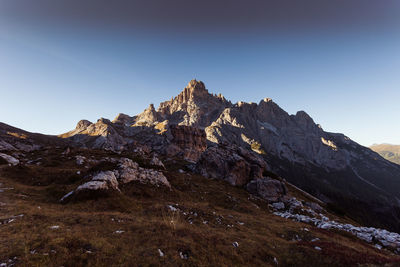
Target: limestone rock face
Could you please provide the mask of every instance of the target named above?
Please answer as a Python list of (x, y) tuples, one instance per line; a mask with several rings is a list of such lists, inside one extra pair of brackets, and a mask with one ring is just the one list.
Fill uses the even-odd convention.
[(164, 186), (168, 188), (172, 188), (169, 182), (162, 172), (152, 169), (148, 169), (140, 167), (137, 163), (127, 158), (120, 158), (118, 165), (118, 169), (111, 171), (103, 171), (98, 173), (93, 176), (91, 180), (79, 186), (73, 191), (70, 192), (60, 199), (61, 202), (68, 200), (71, 197), (77, 194), (83, 194), (89, 191), (101, 191), (103, 192), (111, 190), (120, 191), (120, 186), (135, 181), (144, 184), (148, 184), (159, 187)]
[(65, 138), (69, 138), (73, 143), (78, 144), (92, 148), (97, 149), (103, 149), (117, 151), (122, 150), (124, 146), (128, 143), (118, 132), (115, 128), (112, 122), (107, 119), (101, 118), (96, 123), (92, 123), (86, 120), (81, 120), (73, 131), (60, 135), (60, 137)]
[(171, 189), (171, 186), (169, 182), (162, 172), (151, 169), (142, 168), (135, 162), (126, 158), (120, 160), (118, 173), (119, 181), (124, 184), (129, 182), (136, 181), (145, 184), (149, 184), (157, 186), (165, 186)]
[[(392, 210), (400, 208), (400, 183), (394, 181), (400, 181), (400, 166), (386, 161), (376, 153), (358, 144), (342, 134), (326, 132), (304, 111), (300, 111), (292, 116), (267, 97), (258, 103), (240, 102), (233, 104), (222, 96), (209, 93), (203, 82), (192, 79), (179, 95), (168, 101), (162, 102), (157, 109), (151, 104), (143, 113), (132, 117), (120, 113), (113, 122), (103, 119), (95, 123), (82, 121), (75, 130), (64, 135), (76, 145), (94, 148), (110, 149), (114, 151), (133, 150), (144, 146), (150, 155), (154, 152), (172, 157), (181, 157), (192, 162), (198, 161), (197, 170), (207, 177), (212, 177), (226, 180), (235, 185), (245, 185), (254, 178), (262, 178), (262, 164), (254, 163), (245, 156), (245, 151), (250, 151), (267, 162), (271, 172), (276, 173), (290, 182), (318, 198), (328, 202), (339, 202), (346, 198), (360, 201), (360, 207), (380, 215), (383, 206), (387, 216), (379, 216), (385, 223), (400, 220), (400, 215)], [(198, 130), (204, 130), (206, 141), (204, 137)], [(344, 196), (339, 196), (336, 192), (340, 192)], [(8, 144), (15, 145), (4, 139)], [(357, 187), (361, 190), (351, 190)]]
[(285, 185), (281, 181), (273, 179), (266, 177), (268, 178), (261, 178), (255, 179), (249, 182), (246, 187), (249, 192), (271, 202), (276, 202), (281, 201), (283, 197), (287, 195), (287, 189)]
[(172, 137), (172, 144), (178, 147), (183, 153), (184, 159), (191, 161), (196, 162), (204, 151), (206, 150), (207, 146), (207, 141), (205, 131), (200, 129), (188, 126), (178, 125), (170, 125), (170, 130)]
[(176, 124), (204, 128), (211, 124), (212, 122), (224, 108), (231, 105), (222, 95), (218, 96), (215, 96), (209, 93), (203, 82), (194, 80), (192, 80), (177, 97), (165, 102), (161, 103), (157, 111), (157, 112), (162, 120), (168, 119), (171, 124)]
[(76, 193), (87, 190), (91, 190), (95, 191), (100, 190), (107, 190), (111, 189), (118, 190), (118, 182), (114, 172), (110, 171), (104, 171), (106, 172), (101, 172), (94, 176), (91, 181), (90, 181), (79, 186), (75, 191)]
[(215, 146), (207, 149), (201, 156), (196, 166), (196, 170), (202, 175), (209, 178), (220, 179), (225, 180), (231, 184), (241, 186), (247, 184), (250, 180), (263, 177), (263, 173), (267, 168), (267, 164), (255, 154), (239, 147), (225, 147)]
[(144, 110), (144, 112), (138, 115), (135, 119), (135, 123), (140, 126), (144, 126), (143, 125), (147, 126), (151, 126), (157, 122), (159, 117), (155, 109), (153, 104), (150, 104), (148, 108)]

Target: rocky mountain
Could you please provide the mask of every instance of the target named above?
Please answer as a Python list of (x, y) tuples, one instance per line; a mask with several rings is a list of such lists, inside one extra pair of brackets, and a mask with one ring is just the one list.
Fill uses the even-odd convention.
[[(231, 103), (222, 96), (209, 93), (203, 82), (192, 80), (178, 96), (160, 104), (157, 110), (152, 103), (140, 114), (133, 116), (120, 114), (112, 121), (102, 118), (95, 123), (82, 119), (73, 130), (58, 136), (49, 136), (28, 132), (0, 123), (0, 182), (10, 185), (0, 189), (0, 210), (5, 210), (9, 217), (0, 219), (0, 225), (10, 225), (4, 233), (24, 243), (24, 249), (14, 251), (0, 244), (0, 264), (2, 254), (7, 255), (8, 262), (36, 265), (38, 251), (46, 256), (57, 250), (69, 252), (52, 256), (61, 265), (69, 265), (68, 259), (60, 255), (70, 255), (77, 265), (86, 265), (75, 260), (87, 254), (96, 254), (95, 260), (106, 259), (110, 248), (124, 252), (130, 259), (147, 259), (140, 264), (161, 263), (153, 260), (154, 254), (145, 250), (149, 247), (161, 257), (179, 252), (163, 261), (168, 265), (176, 266), (180, 260), (195, 260), (188, 265), (204, 265), (204, 246), (212, 256), (206, 262), (223, 262), (230, 266), (247, 263), (289, 266), (301, 262), (300, 266), (308, 266), (310, 261), (329, 266), (357, 266), (361, 264), (397, 264), (400, 260), (395, 254), (400, 254), (400, 235), (392, 231), (400, 232), (400, 165), (389, 162), (373, 151), (358, 144), (342, 134), (325, 132), (304, 110), (291, 116), (270, 99), (266, 98), (257, 103)], [(14, 224), (22, 231), (31, 231), (32, 226), (21, 217), (29, 217), (37, 226), (56, 220), (66, 229), (58, 238), (45, 237), (62, 243), (52, 243), (37, 241), (44, 235), (43, 231), (27, 243), (25, 234), (19, 237), (13, 229)], [(234, 237), (239, 239), (230, 241), (229, 257), (224, 256), (227, 244), (212, 248), (200, 241), (200, 247), (193, 240), (223, 240)], [(103, 230), (114, 226), (100, 219), (93, 220), (93, 213), (103, 217), (111, 216), (113, 221), (126, 230), (114, 229), (109, 236)], [(123, 239), (116, 241), (114, 235), (121, 235), (126, 231), (136, 237), (144, 235), (140, 246)], [(261, 246), (255, 251), (264, 251), (265, 243), (271, 246), (261, 255), (249, 250), (232, 260), (232, 250)], [(73, 234), (74, 240), (69, 240), (72, 225), (80, 225)], [(174, 243), (167, 246), (157, 236), (162, 236)], [(250, 244), (240, 240), (241, 235), (251, 238)], [(37, 246), (30, 249), (28, 257), (22, 253), (30, 246)], [(54, 225), (49, 229), (58, 230), (60, 226)], [(341, 253), (351, 246), (351, 252)], [(234, 231), (225, 237), (225, 231)], [(115, 219), (116, 214), (125, 219)], [(166, 222), (153, 228), (160, 221)], [(91, 230), (83, 229), (90, 224)], [(15, 215), (23, 206), (21, 214)], [(152, 242), (144, 247), (143, 242)], [(300, 221), (304, 225), (298, 230)], [(15, 189), (15, 194), (7, 192)], [(319, 253), (325, 256), (320, 260)]]
[(382, 156), (384, 158), (394, 163), (399, 164), (400, 164), (400, 145), (382, 144), (375, 144), (371, 146), (370, 145), (370, 149), (376, 152)]
[[(235, 162), (238, 171), (242, 172), (241, 177), (248, 175), (245, 182), (262, 176), (262, 170), (277, 174), (340, 211), (356, 219), (372, 225), (384, 227), (399, 231), (400, 209), (400, 166), (387, 161), (375, 152), (358, 144), (343, 134), (326, 132), (304, 111), (299, 111), (294, 115), (290, 115), (269, 98), (262, 99), (258, 104), (241, 102), (233, 104), (222, 96), (209, 93), (203, 82), (192, 80), (179, 95), (166, 102), (161, 103), (156, 110), (152, 103), (144, 112), (136, 116), (120, 114), (112, 121), (101, 119), (95, 123), (84, 121), (79, 122), (76, 129), (60, 136), (86, 147), (110, 149), (116, 151), (123, 151), (133, 146), (169, 156), (183, 155), (185, 159), (197, 164), (196, 169), (206, 177), (220, 177), (234, 184), (243, 185), (243, 181), (237, 182), (237, 178), (228, 177), (224, 167), (212, 169), (208, 166), (223, 166), (222, 162)], [(255, 164), (252, 160), (241, 163), (242, 153), (231, 152), (241, 150), (253, 151), (264, 164)]]

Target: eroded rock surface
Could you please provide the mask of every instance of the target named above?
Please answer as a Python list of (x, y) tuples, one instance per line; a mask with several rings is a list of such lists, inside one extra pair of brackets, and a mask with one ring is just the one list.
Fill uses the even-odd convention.
[(7, 163), (14, 166), (18, 164), (19, 164), (19, 160), (9, 155), (2, 153), (0, 153), (0, 157), (3, 159), (7, 162), (9, 162)]
[(280, 201), (283, 197), (287, 195), (287, 189), (285, 185), (285, 184), (278, 180), (272, 179), (267, 177), (265, 178), (258, 178), (253, 180), (248, 183), (246, 187), (249, 192), (262, 198), (270, 202), (276, 202)]
[[(162, 172), (152, 169), (148, 169), (140, 167), (138, 163), (134, 162), (130, 159), (126, 158), (122, 158), (118, 160), (118, 168), (112, 171), (103, 171), (98, 173), (93, 176), (91, 180), (81, 185), (75, 190), (67, 194), (59, 200), (62, 202), (66, 200), (70, 197), (74, 195), (79, 193), (83, 193), (87, 191), (104, 191), (113, 190), (120, 191), (120, 186), (134, 181), (159, 187), (160, 186), (164, 186), (170, 188), (172, 187), (169, 182)], [(109, 159), (109, 161), (114, 162), (114, 159)]]
[(242, 186), (254, 179), (263, 177), (263, 173), (267, 168), (267, 164), (255, 154), (240, 147), (229, 146), (214, 146), (207, 149), (201, 156), (196, 166), (196, 171), (205, 177), (225, 180), (231, 184), (234, 185)]

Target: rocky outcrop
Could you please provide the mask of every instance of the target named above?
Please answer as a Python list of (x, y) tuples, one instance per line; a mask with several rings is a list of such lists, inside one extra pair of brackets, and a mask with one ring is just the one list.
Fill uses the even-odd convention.
[(162, 172), (152, 169), (148, 169), (139, 167), (138, 163), (132, 161), (132, 160), (125, 158), (121, 158), (119, 165), (119, 169), (115, 171), (118, 177), (118, 181), (123, 184), (129, 183), (135, 181), (145, 184), (150, 184), (156, 186), (165, 186), (171, 189), (171, 186), (167, 179)]
[(267, 170), (267, 164), (254, 153), (239, 147), (231, 146), (214, 146), (207, 149), (201, 156), (196, 165), (196, 171), (205, 177), (224, 180), (233, 185), (243, 186), (253, 179), (262, 178), (265, 170)]
[(287, 195), (287, 189), (285, 185), (285, 184), (278, 180), (272, 179), (267, 177), (265, 178), (258, 178), (253, 180), (248, 183), (246, 187), (248, 191), (252, 194), (256, 195), (270, 202), (277, 202), (282, 201), (282, 198)]
[(0, 158), (1, 158), (5, 161), (10, 165), (16, 166), (15, 165), (19, 164), (19, 160), (9, 155), (2, 153), (0, 153)]
[(112, 189), (117, 190), (119, 191), (117, 178), (116, 177), (114, 172), (110, 171), (104, 171), (106, 172), (101, 172), (94, 176), (91, 181), (85, 183), (79, 186), (75, 191), (75, 193), (79, 193), (79, 192), (88, 190), (90, 191), (107, 190)]
[[(189, 161), (195, 162), (199, 159), (201, 154), (206, 150), (207, 146), (207, 141), (206, 136), (204, 130), (188, 126), (173, 125), (169, 127), (172, 136), (172, 140), (171, 142), (172, 146), (176, 146), (180, 149), (175, 149), (175, 153), (178, 152), (183, 152), (183, 158)], [(170, 147), (168, 151), (171, 151), (173, 148)]]
[(118, 132), (114, 127), (113, 123), (107, 119), (101, 118), (96, 123), (92, 123), (86, 120), (81, 120), (73, 131), (60, 135), (61, 138), (67, 138), (75, 144), (79, 144), (81, 146), (88, 147), (96, 149), (103, 149), (115, 151), (119, 151), (124, 149), (124, 146), (128, 144), (128, 140), (121, 136)]
[(209, 93), (203, 82), (194, 80), (192, 80), (177, 97), (165, 102), (161, 103), (157, 111), (157, 112), (162, 120), (169, 120), (171, 124), (176, 124), (204, 128), (211, 124), (212, 122), (224, 108), (231, 105), (222, 95), (216, 96)]
[[(156, 171), (156, 170), (139, 167), (138, 163), (134, 162), (130, 159), (126, 158), (119, 159), (118, 169), (111, 171), (102, 171), (92, 176), (91, 180), (79, 186), (73, 191), (70, 192), (61, 198), (59, 202), (63, 202), (67, 200), (71, 197), (77, 195), (85, 194), (85, 192), (104, 192), (112, 190), (119, 191), (121, 185), (130, 183), (135, 181), (144, 184), (148, 184), (159, 187), (164, 186), (168, 188), (172, 188), (169, 182), (162, 172)], [(110, 159), (111, 163), (115, 160)]]

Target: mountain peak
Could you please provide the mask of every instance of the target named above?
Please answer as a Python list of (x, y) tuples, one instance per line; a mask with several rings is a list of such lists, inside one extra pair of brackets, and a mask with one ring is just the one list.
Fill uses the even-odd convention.
[(194, 79), (190, 81), (186, 87), (186, 88), (191, 89), (193, 90), (191, 91), (206, 91), (206, 89), (205, 85), (202, 81), (198, 81), (195, 79)]

